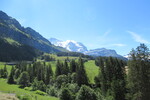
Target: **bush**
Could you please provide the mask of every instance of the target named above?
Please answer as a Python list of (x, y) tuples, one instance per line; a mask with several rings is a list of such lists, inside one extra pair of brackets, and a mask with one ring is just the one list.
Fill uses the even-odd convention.
[(77, 95), (75, 100), (97, 100), (97, 96), (94, 91), (94, 90), (89, 87), (85, 85), (83, 85), (80, 89)]
[(51, 96), (53, 96), (57, 97), (57, 89), (53, 86), (49, 86), (51, 87), (47, 88), (46, 92)]
[(21, 100), (32, 100), (32, 98), (31, 97), (26, 95), (27, 96), (23, 96)]
[(17, 95), (17, 98), (20, 100), (33, 100), (31, 99), (33, 98), (28, 95)]
[(25, 87), (24, 90), (26, 90), (30, 91), (32, 89), (29, 87)]
[(46, 94), (46, 93), (39, 90), (35, 91), (35, 93), (40, 95), (45, 96)]
[(61, 93), (60, 96), (60, 100), (72, 100), (72, 95), (69, 89), (65, 88), (63, 88)]

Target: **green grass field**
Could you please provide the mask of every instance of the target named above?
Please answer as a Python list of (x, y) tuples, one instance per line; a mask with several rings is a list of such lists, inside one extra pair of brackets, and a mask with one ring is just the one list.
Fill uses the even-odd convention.
[(95, 65), (95, 61), (93, 60), (91, 60), (89, 61), (84, 64), (87, 75), (89, 79), (90, 83), (94, 83), (94, 79), (96, 75), (97, 76), (99, 72), (99, 67)]
[(37, 94), (33, 91), (25, 90), (18, 87), (20, 86), (16, 85), (11, 85), (7, 84), (7, 80), (5, 79), (0, 79), (0, 92), (11, 93), (13, 93), (17, 95), (27, 95), (33, 98), (32, 99), (32, 100), (36, 100), (35, 98), (37, 98), (37, 100), (56, 100), (60, 100), (58, 98), (54, 97), (46, 96), (42, 96)]
[[(12, 66), (8, 65), (6, 65), (6, 66), (8, 73), (10, 73)], [(4, 66), (5, 63), (4, 62), (0, 62), (0, 70), (2, 68), (3, 69), (5, 65)]]

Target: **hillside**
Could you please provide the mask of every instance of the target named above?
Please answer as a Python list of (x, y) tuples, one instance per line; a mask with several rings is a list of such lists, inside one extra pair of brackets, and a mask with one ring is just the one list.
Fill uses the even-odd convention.
[[(34, 50), (35, 49), (39, 50), (43, 52), (52, 53), (60, 52), (62, 51), (66, 51), (66, 50), (60, 47), (57, 47), (53, 45), (46, 39), (37, 32), (31, 28), (27, 27), (28, 28), (25, 28), (22, 26), (20, 24), (17, 20), (9, 16), (5, 13), (1, 11), (0, 12), (0, 35), (1, 41), (5, 41), (5, 39), (8, 39), (12, 41), (9, 41), (9, 45), (12, 45), (10, 42), (14, 41), (19, 44), (21, 45), (13, 45), (16, 48), (7, 54), (10, 55), (15, 51), (18, 51), (18, 46), (20, 49), (20, 46), (24, 45), (28, 46), (28, 50), (29, 49), (31, 49), (31, 53), (32, 52), (34, 52)], [(5, 50), (9, 49), (4, 46), (3, 49)], [(22, 50), (27, 52), (26, 48), (25, 50)], [(2, 47), (2, 42), (1, 45)], [(30, 48), (34, 48), (32, 49)], [(16, 60), (18, 60), (17, 58)], [(19, 53), (18, 54), (19, 56)]]

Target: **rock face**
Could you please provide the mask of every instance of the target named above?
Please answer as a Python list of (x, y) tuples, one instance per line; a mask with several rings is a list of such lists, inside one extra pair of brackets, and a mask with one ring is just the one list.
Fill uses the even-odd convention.
[(84, 53), (84, 54), (97, 57), (100, 56), (105, 57), (109, 57), (109, 56), (118, 58), (123, 60), (127, 60), (128, 59), (118, 54), (116, 54), (118, 53), (114, 50), (103, 48), (98, 48), (100, 49), (96, 49), (90, 50)]
[(1, 11), (0, 12), (0, 38), (9, 38), (18, 42), (21, 44), (30, 46), (34, 48), (44, 52), (53, 53), (57, 52), (66, 51), (65, 49), (58, 47), (55, 46), (50, 43), (47, 39), (42, 36), (37, 32), (31, 28), (29, 27), (25, 28), (22, 26), (20, 24), (17, 20), (9, 16), (5, 13)]
[(100, 56), (104, 56), (108, 57), (109, 56), (117, 57), (121, 56), (117, 54), (115, 50), (108, 49), (104, 48), (98, 48), (100, 49), (96, 49), (90, 50), (84, 53), (87, 55)]
[(73, 40), (62, 41), (55, 38), (50, 38), (49, 41), (56, 46), (59, 46), (64, 48), (70, 51), (76, 52), (80, 52), (83, 53), (87, 51), (88, 51), (86, 47), (86, 45), (85, 47), (82, 43), (78, 42), (77, 42)]

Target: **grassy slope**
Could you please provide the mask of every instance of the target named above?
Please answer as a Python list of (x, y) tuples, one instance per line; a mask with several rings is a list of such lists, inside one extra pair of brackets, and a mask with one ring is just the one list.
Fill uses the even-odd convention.
[(10, 85), (6, 83), (6, 79), (0, 79), (0, 91), (10, 93), (15, 93), (17, 95), (27, 95), (31, 96), (33, 100), (35, 100), (35, 98), (36, 96), (38, 100), (60, 100), (58, 98), (47, 96), (42, 96), (37, 94), (36, 95), (34, 91), (30, 91), (19, 88), (18, 85)]
[[(8, 73), (10, 73), (12, 66), (8, 65), (6, 65), (6, 66)], [(0, 62), (0, 70), (2, 68), (3, 70), (4, 66), (5, 65), (2, 65), (6, 63)]]
[(95, 61), (91, 60), (91, 61), (86, 62), (84, 66), (85, 66), (85, 69), (90, 82), (90, 83), (94, 83), (94, 79), (96, 75), (97, 76), (99, 72), (99, 66), (98, 68), (95, 64)]

